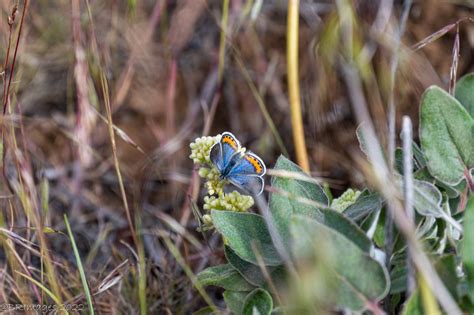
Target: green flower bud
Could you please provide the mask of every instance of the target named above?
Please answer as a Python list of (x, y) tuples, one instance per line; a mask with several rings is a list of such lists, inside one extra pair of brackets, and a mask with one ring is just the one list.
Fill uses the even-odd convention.
[(209, 214), (205, 214), (204, 216), (203, 214), (202, 220), (205, 225), (212, 225), (212, 218)]
[(223, 210), (241, 212), (247, 211), (254, 204), (254, 200), (251, 196), (243, 195), (236, 191), (226, 194), (220, 194), (216, 197), (217, 196), (206, 196), (204, 199), (204, 204), (203, 208), (208, 211), (213, 210)]
[(220, 174), (218, 170), (213, 166), (209, 168), (204, 167), (200, 168), (198, 173), (200, 177), (204, 178), (206, 180), (205, 184), (204, 184), (207, 190), (209, 195), (222, 194), (223, 192), (223, 188), (226, 183), (226, 181), (220, 178)]
[(193, 161), (193, 163), (198, 164), (206, 164), (211, 165), (210, 156), (210, 151), (213, 145), (220, 140), (221, 135), (213, 136), (208, 136), (197, 138), (190, 144), (191, 152), (190, 157)]
[(360, 196), (361, 192), (357, 190), (354, 191), (354, 190), (350, 188), (344, 192), (339, 198), (334, 199), (331, 205), (331, 208), (339, 212), (342, 212), (347, 208), (356, 202), (357, 198)]

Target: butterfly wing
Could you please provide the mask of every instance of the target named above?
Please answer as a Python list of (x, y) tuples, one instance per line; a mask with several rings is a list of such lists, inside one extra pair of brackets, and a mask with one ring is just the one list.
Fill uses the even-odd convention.
[(255, 175), (254, 175), (233, 174), (233, 175), (228, 177), (228, 180), (234, 185), (244, 190), (249, 193), (255, 193), (255, 195), (260, 195), (263, 191), (264, 185), (264, 181), (262, 177)]
[(222, 171), (224, 167), (223, 152), (222, 144), (219, 142), (213, 145), (210, 151), (210, 159), (211, 161), (216, 167), (219, 171)]
[(264, 183), (262, 176), (265, 174), (266, 170), (265, 164), (263, 162), (258, 156), (250, 152), (249, 152), (240, 157), (240, 158), (235, 164), (233, 168), (229, 172), (227, 176), (230, 182), (237, 186), (242, 188), (248, 192), (258, 195), (263, 191)]
[(234, 157), (236, 152), (240, 149), (240, 144), (233, 134), (229, 132), (224, 132), (221, 137), (220, 141), (214, 145), (211, 149), (210, 156), (211, 161), (217, 168), (221, 172), (228, 166), (233, 156)]
[(243, 156), (234, 166), (229, 172), (228, 176), (232, 176), (233, 174), (250, 175), (263, 176), (266, 172), (266, 167), (260, 157), (251, 152), (246, 152)]

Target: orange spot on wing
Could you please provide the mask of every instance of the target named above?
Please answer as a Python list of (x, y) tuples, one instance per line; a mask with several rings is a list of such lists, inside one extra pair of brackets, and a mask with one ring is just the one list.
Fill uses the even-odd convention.
[(236, 150), (238, 149), (238, 146), (235, 140), (231, 137), (227, 135), (226, 135), (224, 136), (223, 136), (221, 141), (224, 143), (226, 143), (230, 145), (230, 146)]
[(254, 167), (257, 174), (261, 174), (263, 171), (263, 166), (259, 160), (252, 156), (246, 155), (245, 157), (247, 161), (249, 161)]

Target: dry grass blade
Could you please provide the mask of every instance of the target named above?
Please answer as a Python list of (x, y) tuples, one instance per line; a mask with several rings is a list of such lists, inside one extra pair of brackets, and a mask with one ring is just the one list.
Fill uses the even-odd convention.
[[(55, 295), (54, 293), (41, 283), (35, 279), (29, 276), (18, 271), (14, 271), (23, 277), (27, 279), (42, 289), (54, 302), (57, 306), (61, 307), (62, 305), (60, 298)], [(64, 314), (70, 314), (66, 311), (68, 310), (62, 310), (66, 313)]]
[[(125, 142), (142, 153), (145, 154), (144, 150), (123, 130), (116, 125), (114, 123), (113, 128), (117, 136), (118, 136)], [(101, 120), (108, 124), (108, 122), (107, 118), (95, 109), (94, 108), (95, 113), (99, 116)]]
[[(265, 221), (266, 224), (273, 243), (277, 251), (289, 273), (294, 279), (299, 279), (298, 274), (294, 263), (290, 254), (285, 246), (283, 241), (278, 231), (273, 218), (271, 210), (269, 212), (268, 204), (264, 197), (261, 195), (255, 197), (255, 201), (258, 208)], [(302, 203), (308, 202), (308, 205), (314, 201), (303, 198), (294, 196), (286, 191), (274, 189), (273, 187), (270, 187), (273, 193), (278, 193)]]
[(14, 242), (20, 245), (34, 253), (40, 257), (40, 253), (33, 247), (38, 247), (36, 244), (28, 240), (13, 232), (9, 230), (4, 228), (0, 228), (0, 232), (3, 233)]
[(340, 182), (339, 181), (328, 178), (326, 178), (310, 176), (297, 172), (288, 171), (284, 170), (271, 169), (267, 169), (266, 175), (272, 176), (293, 179), (297, 180), (312, 183), (322, 185), (320, 184), (328, 183), (334, 186), (335, 185), (340, 184)]
[(2, 101), (4, 114), (3, 113), (4, 116), (6, 111), (7, 93), (7, 82), (6, 77), (7, 75), (6, 70), (8, 66), (12, 41), (13, 31), (13, 26), (18, 9), (18, 3), (16, 3), (8, 17), (9, 32), (8, 33), (8, 42), (6, 50), (6, 54), (2, 73), (3, 81), (3, 97)]
[(120, 168), (120, 164), (118, 159), (116, 143), (115, 139), (115, 135), (113, 127), (112, 114), (109, 96), (109, 92), (107, 80), (104, 72), (101, 70), (101, 82), (104, 98), (105, 107), (107, 115), (108, 126), (109, 136), (111, 144), (114, 163), (116, 173), (119, 183), (120, 191), (124, 208), (126, 213), (127, 219), (129, 226), (135, 245), (138, 245), (138, 242), (134, 225), (129, 207), (126, 193)]
[[(0, 238), (3, 244), (4, 248), (5, 254), (10, 265), (13, 270), (22, 269), (27, 275), (32, 276), (28, 268), (16, 250), (12, 241), (9, 239), (4, 240), (3, 238)], [(29, 296), (22, 293), (22, 289), (26, 293), (26, 287), (25, 289), (22, 281), (15, 281), (15, 285), (19, 288), (19, 300), (22, 302), (32, 302)], [(37, 299), (40, 300), (40, 295), (36, 285), (31, 283), (34, 292)], [(18, 275), (14, 274), (13, 277), (17, 279)]]
[(170, 216), (164, 213), (160, 212), (156, 212), (155, 214), (159, 219), (165, 223), (175, 232), (179, 235), (183, 237), (187, 240), (199, 251), (203, 250), (203, 247), (199, 240), (196, 239), (192, 234), (187, 231), (183, 225)]
[[(10, 69), (10, 74), (6, 88), (4, 88), (3, 111), (3, 115), (5, 115), (7, 110), (7, 104), (8, 102), (10, 89), (14, 73), (18, 51), (19, 46), (22, 32), (24, 23), (24, 20), (28, 6), (29, 0), (25, 0), (23, 6), (21, 17), (16, 44)], [(5, 69), (8, 61), (8, 55), (9, 53), (12, 27), (16, 14), (17, 4), (13, 9), (11, 16), (12, 20), (9, 20), (10, 32), (10, 38), (8, 47), (7, 52), (7, 57), (5, 61)]]
[(273, 294), (276, 298), (278, 302), (278, 304), (283, 305), (281, 296), (280, 295), (268, 271), (268, 269), (265, 265), (264, 260), (261, 254), (259, 248), (254, 244), (256, 243), (252, 243), (252, 250), (255, 255), (256, 259), (257, 259), (258, 265), (267, 283)]
[(177, 248), (166, 234), (163, 232), (161, 236), (171, 253), (184, 271), (188, 277), (192, 282), (194, 286), (201, 295), (206, 302), (211, 308), (214, 314), (221, 314), (220, 310), (217, 307), (202, 286), (196, 276), (191, 269), (186, 263), (184, 259)]
[(456, 83), (456, 79), (459, 60), (460, 45), (459, 32), (459, 23), (457, 26), (454, 44), (452, 54), (452, 64), (450, 70), (449, 92), (451, 95), (455, 95), (454, 94)]
[(284, 155), (289, 156), (288, 152), (280, 135), (272, 119), (258, 90), (252, 80), (248, 71), (240, 57), (237, 51), (234, 51), (235, 60), (236, 60), (243, 74), (260, 109), (279, 147), (279, 148)]
[(324, 204), (311, 199), (306, 198), (294, 195), (284, 190), (275, 188), (273, 187), (266, 187), (265, 190), (270, 192), (271, 193), (278, 194), (288, 198), (295, 201), (311, 206), (316, 207), (320, 209), (331, 209), (331, 208)]
[(94, 294), (94, 296), (102, 293), (108, 290), (112, 287), (116, 285), (124, 276), (129, 264), (129, 261), (130, 260), (126, 259), (121, 263), (108, 274), (102, 281), (97, 288), (97, 290)]
[[(60, 289), (60, 281), (58, 276), (54, 267), (54, 262), (52, 258), (45, 232), (41, 215), (39, 211), (40, 207), (38, 204), (38, 196), (31, 168), (27, 163), (20, 150), (17, 148), (14, 133), (12, 133), (13, 143), (12, 147), (19, 175), (18, 182), (11, 183), (15, 192), (18, 196), (26, 216), (31, 219), (38, 237), (39, 243), (41, 262), (45, 264), (47, 277), (53, 293), (57, 299), (62, 300), (62, 294), (67, 297), (69, 295), (68, 291), (64, 289)], [(29, 235), (30, 229), (27, 229), (27, 235)], [(26, 223), (28, 228), (30, 223)]]
[(430, 35), (411, 47), (412, 50), (416, 51), (422, 48), (441, 37), (452, 29), (456, 26), (458, 22), (457, 22), (447, 25), (434, 33)]

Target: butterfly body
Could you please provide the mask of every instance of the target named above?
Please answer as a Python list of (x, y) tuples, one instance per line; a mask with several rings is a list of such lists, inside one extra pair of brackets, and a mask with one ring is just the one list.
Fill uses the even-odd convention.
[(219, 142), (218, 142), (211, 148), (210, 157), (211, 161), (216, 167), (220, 173), (220, 178), (224, 180), (229, 180), (232, 184), (249, 192), (254, 192), (258, 195), (263, 191), (264, 183), (263, 176), (266, 172), (266, 168), (264, 163), (258, 156), (251, 152), (244, 152), (240, 144), (233, 134), (229, 132), (224, 132)]

